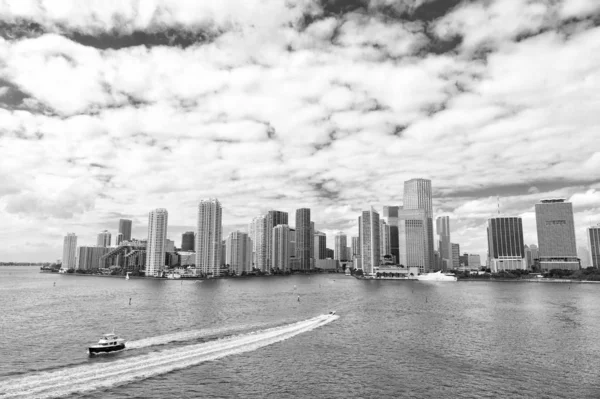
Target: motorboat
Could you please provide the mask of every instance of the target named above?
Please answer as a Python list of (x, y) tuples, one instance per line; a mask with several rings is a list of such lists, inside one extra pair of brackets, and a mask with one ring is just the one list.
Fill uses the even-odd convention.
[(119, 338), (116, 334), (112, 333), (107, 333), (102, 336), (98, 342), (98, 343), (89, 347), (89, 354), (103, 353), (117, 351), (125, 349), (126, 340), (122, 338)]
[(335, 315), (336, 311), (331, 311), (330, 310), (329, 315)]
[(455, 275), (451, 274), (443, 273), (440, 271), (436, 272), (417, 275), (416, 278), (419, 281), (449, 281), (447, 282), (453, 281), (457, 281), (457, 277)]

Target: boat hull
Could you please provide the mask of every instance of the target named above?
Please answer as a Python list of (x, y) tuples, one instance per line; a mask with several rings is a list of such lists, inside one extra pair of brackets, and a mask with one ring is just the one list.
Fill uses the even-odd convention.
[(101, 347), (97, 347), (93, 346), (94, 347), (89, 347), (89, 352), (90, 354), (103, 353), (118, 351), (125, 349), (125, 344), (122, 344), (118, 345)]

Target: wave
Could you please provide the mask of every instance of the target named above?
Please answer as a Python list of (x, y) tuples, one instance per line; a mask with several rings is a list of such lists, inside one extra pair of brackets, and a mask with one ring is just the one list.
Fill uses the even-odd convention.
[(227, 356), (252, 351), (282, 341), (325, 325), (338, 318), (338, 315), (321, 315), (310, 319), (290, 324), (252, 332), (198, 344), (193, 344), (114, 361), (61, 369), (50, 372), (45, 372), (0, 382), (0, 398), (44, 398), (59, 397), (78, 392), (85, 392), (103, 388), (109, 388), (163, 374)]

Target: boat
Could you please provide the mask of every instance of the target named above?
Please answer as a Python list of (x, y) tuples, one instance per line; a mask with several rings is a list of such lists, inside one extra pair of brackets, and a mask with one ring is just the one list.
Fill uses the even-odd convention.
[(127, 280), (131, 279), (130, 278), (129, 276), (130, 272), (127, 272), (125, 278)]
[(336, 311), (331, 311), (330, 310), (329, 315), (335, 315)]
[(89, 354), (103, 353), (117, 351), (125, 349), (126, 340), (117, 336), (113, 333), (107, 333), (102, 336), (98, 342), (98, 343), (89, 347)]
[(436, 272), (417, 275), (416, 278), (419, 281), (457, 281), (457, 277), (455, 275), (447, 273), (443, 273), (440, 271)]

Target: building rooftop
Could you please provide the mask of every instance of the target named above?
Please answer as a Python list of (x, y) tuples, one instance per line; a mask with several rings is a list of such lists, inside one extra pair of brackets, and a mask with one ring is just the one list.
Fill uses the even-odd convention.
[(565, 199), (563, 198), (558, 198), (554, 199), (546, 199), (539, 201), (542, 203), (561, 203), (565, 202)]

